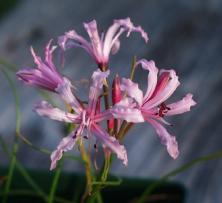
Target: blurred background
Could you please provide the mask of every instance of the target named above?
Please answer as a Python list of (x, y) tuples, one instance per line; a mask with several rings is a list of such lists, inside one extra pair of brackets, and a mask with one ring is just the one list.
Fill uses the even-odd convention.
[[(142, 0), (138, 1), (128, 0), (117, 1), (87, 0), (83, 1), (71, 0), (62, 1), (58, 0), (16, 0), (1, 1), (0, 16), (0, 61), (12, 64), (17, 68), (28, 67), (35, 67), (29, 50), (31, 45), (42, 57), (45, 44), (52, 38), (57, 42), (57, 37), (70, 29), (74, 29), (82, 35), (87, 36), (82, 24), (93, 19), (97, 20), (100, 31), (106, 30), (112, 23), (113, 19), (129, 17), (135, 25), (141, 25), (149, 36), (150, 41), (146, 45), (139, 35), (134, 33), (127, 40), (123, 35), (121, 39), (122, 44), (119, 53), (111, 57), (110, 67), (113, 75), (118, 72), (122, 76), (129, 76), (131, 59), (135, 55), (139, 58), (153, 59), (159, 68), (174, 68), (178, 73), (181, 84), (173, 96), (172, 101), (176, 101), (189, 92), (193, 93), (198, 105), (193, 108), (191, 112), (167, 119), (174, 125), (167, 130), (176, 136), (179, 144), (180, 154), (178, 160), (172, 160), (160, 143), (152, 127), (148, 124), (140, 124), (134, 127), (127, 137), (124, 143), (128, 152), (129, 166), (125, 168), (119, 160), (115, 160), (112, 169), (112, 174), (124, 176), (147, 178), (161, 176), (193, 159), (222, 149), (222, 62), (222, 1), (218, 0)], [(13, 76), (19, 95), (22, 114), (21, 123), (22, 133), (36, 146), (54, 150), (64, 134), (63, 124), (37, 116), (32, 110), (34, 104), (42, 99), (37, 89), (25, 86)], [(176, 176), (172, 179), (182, 183), (187, 187), (188, 191), (186, 202), (219, 203), (222, 198), (222, 188), (221, 181), (222, 161), (219, 159), (201, 164)], [(14, 137), (15, 125), (15, 112), (12, 93), (4, 76), (0, 73), (0, 90), (2, 94), (0, 101), (0, 133), (10, 146)], [(72, 49), (67, 52), (65, 69), (61, 70), (77, 85), (88, 80), (96, 66), (91, 58), (81, 49)], [(26, 167), (37, 169), (49, 169), (50, 161), (48, 156), (33, 150), (25, 144), (21, 144), (18, 153), (18, 158)], [(64, 171), (83, 171), (81, 163), (68, 160), (64, 164)], [(142, 71), (138, 71), (136, 77), (142, 87), (146, 87), (146, 74)], [(7, 166), (9, 161), (0, 148), (0, 166)], [(89, 92), (87, 88), (77, 90), (78, 95), (84, 97)], [(78, 155), (78, 149), (74, 154)]]

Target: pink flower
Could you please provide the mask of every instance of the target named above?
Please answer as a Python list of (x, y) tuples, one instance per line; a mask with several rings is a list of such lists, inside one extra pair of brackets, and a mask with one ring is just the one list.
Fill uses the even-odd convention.
[(56, 48), (56, 46), (50, 47), (51, 45), (52, 40), (50, 40), (45, 49), (45, 61), (43, 62), (41, 58), (35, 54), (34, 50), (31, 47), (31, 52), (32, 54), (37, 67), (36, 69), (24, 69), (17, 72), (17, 77), (28, 85), (35, 86), (54, 92), (60, 95), (64, 101), (65, 101), (76, 111), (78, 111), (78, 106), (79, 106), (78, 102), (72, 93), (72, 87), (71, 83), (67, 78), (60, 75), (57, 70), (52, 60), (52, 54), (53, 52)]
[(51, 91), (56, 92), (56, 87), (63, 82), (63, 78), (61, 76), (58, 72), (52, 60), (52, 54), (55, 49), (56, 49), (56, 45), (51, 47), (51, 44), (52, 40), (50, 40), (45, 49), (45, 59), (43, 63), (42, 59), (39, 56), (38, 57), (31, 46), (31, 52), (34, 59), (35, 64), (37, 65), (37, 69), (32, 69), (28, 68), (18, 71), (16, 75), (17, 75), (18, 79), (22, 80), (24, 82), (29, 85), (35, 86)]
[(178, 145), (175, 137), (170, 135), (162, 124), (170, 125), (162, 118), (165, 116), (170, 116), (190, 111), (191, 106), (194, 106), (196, 103), (192, 98), (193, 95), (189, 93), (181, 100), (177, 102), (170, 104), (165, 104), (165, 102), (174, 92), (180, 83), (179, 84), (178, 77), (174, 70), (161, 70), (159, 78), (158, 77), (158, 70), (155, 66), (154, 62), (143, 59), (137, 62), (136, 66), (141, 64), (143, 69), (149, 71), (148, 78), (148, 88), (144, 96), (142, 90), (139, 89), (138, 84), (133, 82), (129, 79), (124, 78), (122, 79), (121, 90), (127, 94), (127, 97), (124, 98), (111, 109), (112, 113), (114, 117), (126, 120), (126, 121), (135, 123), (147, 121), (149, 123), (155, 128), (157, 134), (160, 139), (162, 144), (166, 145), (168, 153), (175, 159), (179, 154)]
[[(44, 101), (39, 104), (35, 107), (35, 110), (39, 115), (48, 117), (51, 119), (65, 122), (69, 123), (73, 123), (78, 125), (78, 127), (66, 137), (62, 139), (56, 150), (51, 154), (51, 165), (50, 169), (52, 170), (56, 167), (57, 161), (61, 159), (63, 152), (65, 152), (72, 149), (77, 139), (82, 139), (82, 137), (89, 138), (93, 132), (94, 136), (95, 134), (96, 139), (100, 140), (103, 144), (115, 153), (116, 153), (118, 158), (122, 160), (125, 165), (127, 165), (127, 154), (125, 149), (115, 138), (110, 136), (107, 132), (98, 125), (99, 122), (112, 118), (112, 115), (109, 110), (102, 112), (98, 112), (98, 99), (102, 92), (102, 88), (105, 78), (109, 75), (109, 71), (103, 72), (102, 73), (99, 69), (93, 73), (92, 78), (92, 84), (90, 88), (89, 95), (89, 99), (88, 106), (86, 107), (80, 104), (72, 94), (68, 90), (68, 97), (66, 97), (69, 84), (64, 85), (59, 87), (60, 96), (61, 94), (67, 103), (73, 102), (73, 107), (74, 113), (69, 113), (53, 107), (48, 103)], [(84, 130), (87, 132), (83, 137)]]
[(146, 42), (148, 41), (148, 37), (146, 32), (139, 26), (134, 26), (130, 20), (130, 18), (128, 18), (124, 19), (114, 20), (114, 22), (112, 26), (111, 25), (105, 35), (103, 33), (101, 37), (100, 37), (98, 32), (97, 25), (96, 21), (94, 20), (88, 23), (84, 23), (84, 26), (89, 36), (90, 40), (90, 42), (85, 39), (81, 36), (74, 30), (65, 33), (65, 35), (59, 37), (58, 42), (60, 46), (64, 51), (69, 48), (77, 46), (77, 47), (81, 47), (87, 51), (96, 62), (99, 66), (101, 68), (108, 65), (108, 62), (110, 53), (115, 54), (119, 50), (120, 44), (119, 38), (120, 36), (123, 32), (127, 32), (127, 37), (129, 36), (131, 32), (139, 32)]

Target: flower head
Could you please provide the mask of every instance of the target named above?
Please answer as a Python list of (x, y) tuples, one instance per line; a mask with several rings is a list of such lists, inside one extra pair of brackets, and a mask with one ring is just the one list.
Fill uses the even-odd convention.
[(127, 32), (127, 36), (128, 38), (131, 32), (139, 32), (146, 42), (148, 41), (148, 37), (146, 32), (139, 26), (134, 26), (129, 17), (125, 19), (114, 20), (113, 25), (112, 24), (104, 35), (103, 33), (100, 38), (99, 34), (96, 21), (94, 20), (88, 23), (84, 23), (84, 27), (89, 35), (90, 42), (85, 39), (81, 36), (74, 30), (65, 33), (65, 35), (59, 37), (58, 42), (60, 46), (64, 51), (72, 47), (81, 47), (87, 51), (100, 67), (107, 66), (109, 58), (110, 53), (115, 54), (119, 50), (120, 44), (119, 37), (123, 32)]
[(156, 132), (162, 143), (162, 144), (166, 145), (168, 153), (175, 159), (179, 154), (178, 145), (175, 137), (170, 135), (162, 124), (170, 125), (164, 120), (164, 116), (169, 116), (179, 114), (190, 111), (190, 107), (195, 105), (196, 103), (192, 98), (193, 95), (189, 93), (181, 100), (177, 102), (170, 104), (165, 104), (165, 102), (174, 92), (180, 83), (176, 74), (174, 70), (161, 70), (159, 78), (158, 77), (158, 70), (155, 65), (154, 61), (148, 61), (143, 59), (137, 62), (136, 67), (140, 64), (142, 65), (142, 68), (149, 71), (148, 78), (148, 88), (144, 96), (143, 93), (139, 88), (137, 83), (135, 83), (129, 79), (124, 78), (122, 79), (121, 90), (127, 94), (127, 97), (124, 98), (112, 108), (112, 113), (114, 117), (123, 119), (129, 122), (133, 122), (134, 123), (147, 121), (149, 123), (155, 128)]
[[(35, 107), (35, 110), (39, 115), (48, 117), (54, 120), (77, 124), (77, 128), (66, 137), (62, 139), (56, 150), (52, 153), (51, 158), (51, 170), (55, 168), (58, 160), (62, 158), (63, 152), (67, 151), (72, 149), (77, 139), (81, 139), (85, 130), (87, 134), (83, 137), (89, 138), (93, 134), (95, 135), (96, 139), (101, 141), (103, 145), (107, 147), (112, 151), (117, 154), (117, 157), (122, 160), (125, 165), (127, 165), (127, 155), (124, 146), (120, 145), (118, 141), (113, 137), (112, 137), (103, 129), (97, 124), (100, 122), (112, 118), (112, 115), (109, 110), (102, 112), (97, 112), (97, 105), (99, 97), (100, 97), (104, 81), (105, 78), (109, 75), (109, 71), (103, 72), (102, 73), (99, 69), (93, 73), (92, 78), (92, 85), (90, 86), (89, 97), (89, 101), (86, 107), (80, 104), (73, 94), (70, 101), (70, 97), (63, 97), (63, 99), (67, 100), (66, 102), (73, 106), (74, 113), (69, 113), (53, 107), (48, 103), (44, 101), (39, 104)], [(65, 88), (60, 88), (60, 95), (66, 95), (67, 90), (65, 86)], [(73, 101), (73, 105), (69, 102)]]
[(63, 78), (62, 77), (58, 72), (52, 60), (52, 55), (55, 49), (56, 49), (56, 45), (51, 47), (51, 44), (52, 40), (50, 40), (45, 49), (45, 59), (43, 63), (42, 59), (38, 56), (37, 56), (33, 48), (31, 46), (31, 53), (34, 59), (34, 61), (37, 66), (38, 67), (34, 69), (28, 68), (23, 69), (17, 72), (17, 77), (24, 82), (29, 85), (35, 86), (51, 91), (55, 92), (58, 85), (62, 83), (63, 82)]

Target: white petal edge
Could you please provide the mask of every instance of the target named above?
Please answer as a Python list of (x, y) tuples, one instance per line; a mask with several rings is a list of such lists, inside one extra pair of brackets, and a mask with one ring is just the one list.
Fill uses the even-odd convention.
[(124, 146), (119, 144), (118, 140), (111, 136), (104, 130), (97, 125), (95, 124), (94, 123), (91, 127), (92, 132), (94, 133), (97, 138), (98, 139), (107, 147), (113, 152), (115, 153), (120, 160), (122, 160), (124, 165), (127, 166), (128, 162), (127, 154), (126, 150)]
[(57, 164), (57, 163), (62, 157), (64, 152), (71, 150), (74, 146), (77, 138), (75, 134), (77, 132), (75, 131), (71, 132), (67, 137), (64, 137), (57, 147), (56, 150), (53, 151), (51, 155), (51, 163), (50, 170), (52, 170), (56, 168)]
[(156, 121), (152, 119), (147, 119), (147, 123), (148, 121), (155, 129), (157, 134), (160, 139), (162, 144), (165, 145), (170, 156), (174, 159), (176, 159), (177, 158), (179, 154), (178, 145), (175, 137), (170, 135), (167, 131), (161, 124)]

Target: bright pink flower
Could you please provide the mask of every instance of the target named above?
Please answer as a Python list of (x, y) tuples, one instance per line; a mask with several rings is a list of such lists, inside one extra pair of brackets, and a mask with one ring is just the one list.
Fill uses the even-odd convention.
[(52, 54), (55, 49), (56, 49), (56, 45), (51, 47), (51, 44), (52, 40), (50, 40), (45, 49), (45, 59), (43, 63), (42, 59), (39, 56), (38, 57), (31, 46), (31, 52), (34, 59), (34, 61), (37, 66), (37, 68), (33, 69), (28, 68), (21, 70), (16, 73), (17, 77), (24, 82), (29, 85), (36, 86), (51, 91), (56, 92), (56, 87), (63, 82), (63, 78), (61, 76), (58, 72), (52, 60)]
[(125, 92), (127, 96), (114, 106), (111, 111), (115, 118), (120, 118), (125, 120), (129, 122), (137, 123), (146, 121), (150, 123), (155, 129), (159, 138), (160, 138), (162, 144), (166, 145), (168, 153), (175, 159), (179, 154), (178, 145), (175, 137), (170, 135), (162, 124), (170, 125), (162, 118), (165, 116), (169, 116), (179, 114), (190, 111), (190, 107), (195, 105), (196, 103), (192, 98), (193, 95), (189, 93), (181, 100), (175, 103), (169, 104), (164, 103), (173, 93), (176, 89), (180, 83), (179, 84), (178, 78), (174, 70), (161, 70), (159, 78), (158, 77), (158, 70), (155, 66), (155, 63), (152, 61), (148, 61), (143, 59), (137, 62), (136, 67), (140, 64), (142, 65), (142, 68), (149, 71), (148, 78), (148, 86), (145, 95), (143, 95), (143, 92), (139, 89), (138, 84), (133, 82), (129, 79), (124, 78), (122, 79), (121, 90)]
[(24, 69), (17, 72), (17, 77), (28, 85), (35, 86), (54, 92), (60, 95), (64, 101), (65, 101), (76, 111), (78, 111), (78, 107), (79, 105), (76, 99), (73, 95), (71, 90), (73, 86), (72, 86), (70, 81), (65, 77), (59, 74), (52, 60), (52, 54), (55, 49), (56, 49), (56, 45), (51, 47), (51, 44), (52, 40), (50, 40), (45, 49), (45, 61), (43, 62), (41, 58), (35, 54), (34, 50), (31, 47), (31, 52), (32, 54), (37, 67), (36, 69)]
[[(116, 153), (118, 158), (122, 160), (125, 165), (127, 165), (127, 154), (125, 149), (115, 138), (110, 136), (107, 132), (98, 125), (98, 123), (104, 120), (112, 119), (112, 115), (109, 110), (102, 112), (98, 111), (98, 100), (102, 92), (102, 88), (105, 78), (109, 75), (109, 71), (103, 72), (102, 73), (99, 69), (93, 73), (92, 78), (92, 85), (90, 86), (88, 107), (80, 105), (73, 95), (68, 91), (68, 97), (66, 97), (67, 93), (67, 89), (68, 85), (60, 86), (59, 89), (60, 95), (63, 95), (63, 99), (73, 107), (74, 113), (65, 112), (57, 108), (52, 107), (51, 105), (44, 101), (39, 104), (35, 107), (35, 110), (39, 115), (48, 117), (54, 120), (56, 120), (71, 123), (78, 124), (78, 127), (66, 137), (62, 139), (56, 150), (52, 153), (51, 158), (51, 165), (50, 169), (53, 170), (56, 166), (57, 162), (62, 156), (64, 152), (72, 149), (77, 139), (81, 139), (85, 129), (86, 133), (84, 138), (89, 138), (92, 132), (95, 135), (96, 139), (100, 140), (103, 144), (115, 153)], [(70, 102), (74, 102), (72, 106)]]
[(139, 32), (146, 42), (148, 41), (147, 33), (139, 26), (134, 26), (130, 20), (130, 18), (128, 18), (124, 19), (114, 20), (114, 21), (113, 25), (109, 27), (108, 31), (100, 37), (99, 34), (96, 21), (94, 20), (88, 23), (84, 23), (84, 26), (89, 36), (90, 40), (90, 42), (85, 39), (81, 36), (74, 30), (67, 32), (63, 36), (59, 37), (58, 42), (60, 46), (64, 51), (69, 48), (77, 46), (77, 47), (81, 47), (87, 51), (100, 67), (107, 66), (109, 58), (110, 53), (115, 54), (119, 50), (120, 44), (119, 38), (120, 36), (123, 32), (127, 32), (127, 37), (129, 36), (131, 32)]

